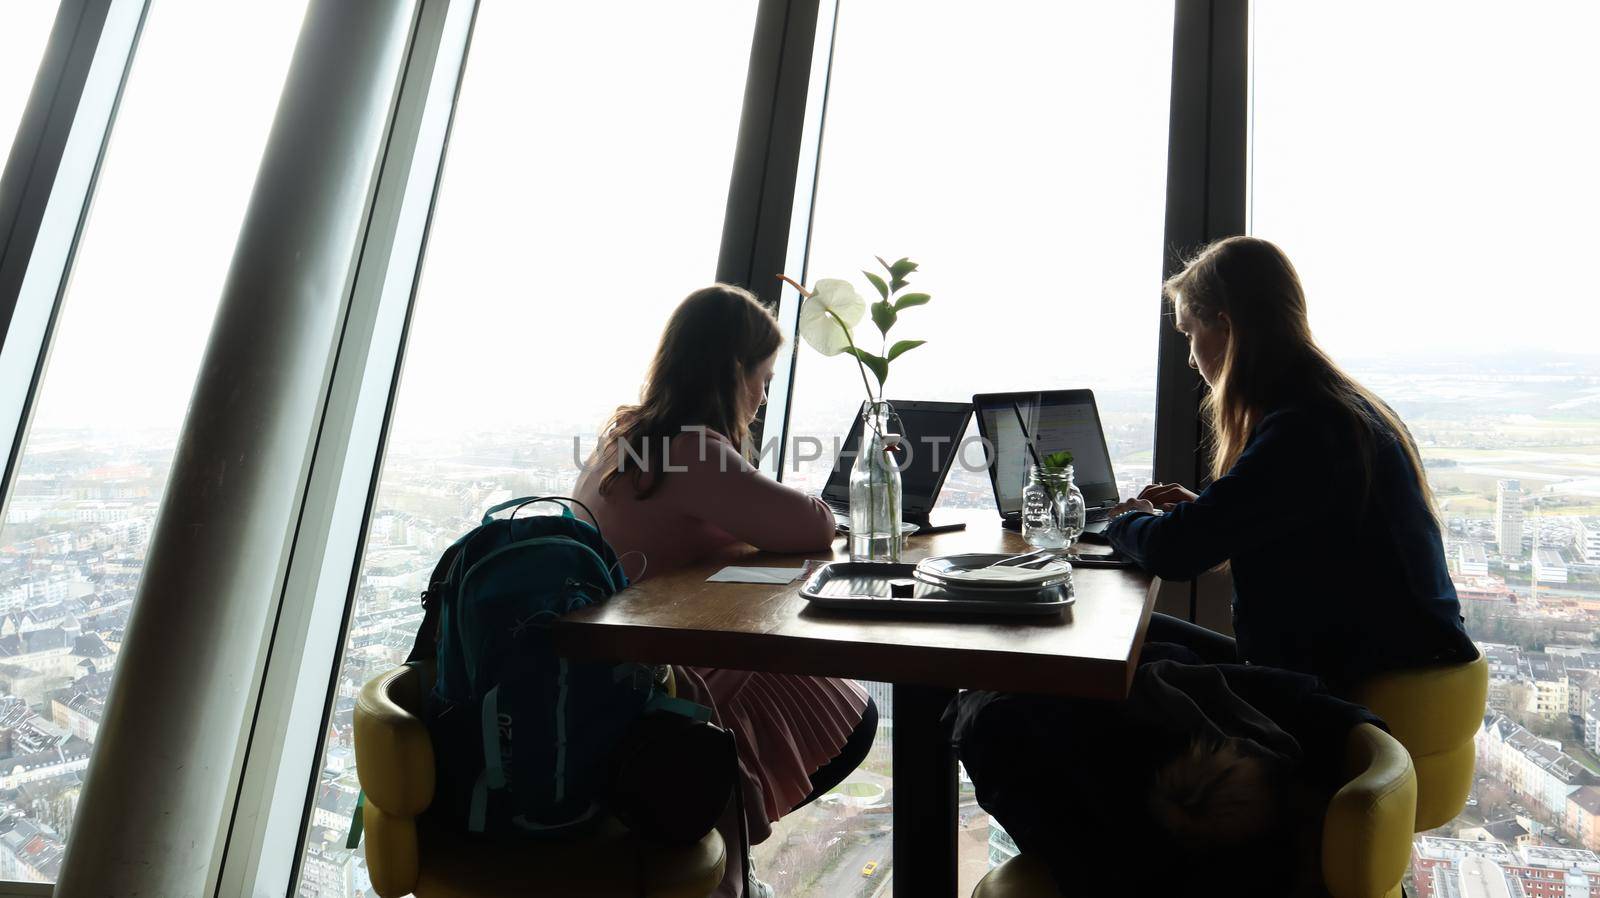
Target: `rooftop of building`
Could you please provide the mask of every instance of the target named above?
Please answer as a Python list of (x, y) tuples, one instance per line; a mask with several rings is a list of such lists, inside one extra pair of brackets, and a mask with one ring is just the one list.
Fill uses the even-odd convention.
[(1570, 869), (1575, 867), (1587, 873), (1600, 872), (1600, 855), (1587, 849), (1546, 846), (1525, 846), (1518, 849), (1517, 853), (1527, 866), (1561, 869)]
[(1450, 859), (1469, 856), (1485, 858), (1503, 865), (1517, 865), (1518, 859), (1505, 845), (1495, 842), (1484, 842), (1432, 836), (1418, 836), (1413, 843), (1417, 854), (1422, 857), (1436, 859)]
[(1587, 785), (1580, 788), (1568, 798), (1569, 803), (1573, 804), (1592, 815), (1600, 815), (1600, 786)]

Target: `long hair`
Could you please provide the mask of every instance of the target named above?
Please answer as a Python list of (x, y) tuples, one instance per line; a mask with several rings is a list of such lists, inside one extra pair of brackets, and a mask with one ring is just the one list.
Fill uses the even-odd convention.
[(1363, 477), (1363, 502), (1369, 498), (1380, 441), (1392, 438), (1401, 445), (1431, 513), (1434, 501), (1415, 443), (1394, 411), (1344, 371), (1316, 344), (1309, 326), (1303, 287), (1290, 260), (1275, 244), (1254, 237), (1235, 236), (1212, 243), (1164, 283), (1164, 297), (1199, 320), (1211, 325), (1225, 312), (1231, 329), (1224, 354), (1202, 407), (1211, 425), (1212, 478), (1221, 477), (1237, 460), (1261, 416), (1285, 401), (1310, 399), (1332, 408), (1344, 418), (1356, 441)]
[(599, 491), (606, 495), (626, 468), (638, 498), (647, 498), (658, 489), (666, 473), (664, 464), (657, 464), (668, 442), (687, 427), (702, 427), (728, 438), (735, 446), (744, 447), (748, 437), (748, 423), (757, 410), (745, 407), (745, 376), (774, 354), (784, 341), (774, 316), (745, 289), (717, 283), (689, 294), (672, 314), (663, 333), (637, 404), (619, 407), (602, 430), (595, 460), (611, 465), (600, 481)]

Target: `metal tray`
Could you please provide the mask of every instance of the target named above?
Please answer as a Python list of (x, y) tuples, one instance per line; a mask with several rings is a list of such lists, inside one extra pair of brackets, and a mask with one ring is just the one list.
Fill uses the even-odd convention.
[[(801, 596), (819, 607), (848, 610), (901, 613), (1012, 615), (1055, 615), (1075, 601), (1071, 582), (1033, 592), (1015, 593), (1009, 592), (991, 597), (967, 592), (955, 592), (915, 579), (915, 564), (856, 562), (833, 562), (823, 566), (810, 576), (799, 590)], [(890, 583), (893, 579), (912, 582), (912, 596), (905, 598), (891, 597)]]

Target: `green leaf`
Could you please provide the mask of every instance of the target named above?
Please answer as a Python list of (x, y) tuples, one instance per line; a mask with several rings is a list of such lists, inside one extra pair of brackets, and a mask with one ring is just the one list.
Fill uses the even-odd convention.
[(908, 308), (925, 304), (929, 302), (931, 298), (929, 294), (923, 293), (909, 293), (901, 296), (894, 302), (894, 308), (897, 312)]
[(877, 290), (882, 298), (887, 300), (889, 296), (889, 289), (885, 282), (881, 277), (870, 272), (863, 271), (863, 273)]
[(853, 355), (863, 363), (876, 376), (881, 390), (888, 375), (888, 363), (886, 359), (857, 348), (847, 348), (845, 352)]
[(889, 267), (890, 272), (894, 279), (898, 280), (902, 280), (908, 275), (918, 269), (918, 264), (913, 262), (907, 258), (902, 258)]
[[(1042, 461), (1042, 466), (1047, 469), (1063, 469), (1073, 464), (1074, 458), (1073, 453), (1066, 449), (1046, 455)], [(891, 351), (890, 358), (895, 357)]]
[(881, 256), (874, 256), (874, 257), (886, 271), (890, 271), (892, 275), (892, 265)]
[(896, 343), (890, 348), (887, 354), (887, 360), (892, 361), (901, 355), (910, 350), (924, 344), (926, 340), (903, 340)]
[(882, 334), (886, 336), (888, 331), (896, 323), (897, 315), (895, 307), (885, 300), (871, 304), (870, 310), (872, 319)]

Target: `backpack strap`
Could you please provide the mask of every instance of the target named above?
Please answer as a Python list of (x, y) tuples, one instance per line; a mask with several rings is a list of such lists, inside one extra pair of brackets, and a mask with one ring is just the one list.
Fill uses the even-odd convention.
[(365, 793), (362, 789), (359, 793), (353, 813), (345, 846), (346, 850), (355, 850), (359, 845), (364, 829), (364, 815)]
[(423, 591), (420, 598), (424, 613), (424, 618), (419, 626), (413, 646), (405, 661), (406, 664), (437, 659), (441, 603), (431, 584), (429, 588)]
[[(550, 495), (518, 498), (505, 501), (489, 508), (484, 514), (481, 523), (486, 524), (491, 522), (495, 514), (508, 508), (514, 509), (509, 517), (514, 517), (517, 511), (527, 505), (544, 502), (556, 503), (562, 510), (562, 517), (575, 518), (571, 505), (582, 508), (589, 516), (591, 520), (597, 520), (589, 507), (574, 497)], [(567, 505), (561, 503), (572, 503)]]
[[(522, 507), (529, 504), (546, 501), (553, 501), (561, 497), (544, 497), (537, 496), (511, 499), (492, 506), (484, 513), (481, 523), (488, 524), (493, 520), (495, 514), (509, 508), (513, 509), (512, 516)], [(573, 517), (571, 509), (563, 506), (563, 517)]]
[(485, 771), (479, 773), (472, 792), (468, 820), (468, 831), (475, 833), (481, 833), (485, 831), (487, 814), (488, 790)]
[(463, 537), (447, 549), (430, 577), (427, 588), (420, 594), (420, 602), (424, 610), (424, 617), (418, 629), (412, 650), (404, 662), (409, 665), (420, 661), (435, 660), (438, 654), (438, 640), (441, 634), (442, 600), (446, 585), (457, 571), (467, 537)]
[(569, 686), (569, 660), (562, 656), (558, 661), (557, 697), (555, 710), (556, 740), (555, 765), (555, 787), (554, 796), (557, 803), (564, 801), (566, 796), (568, 743), (567, 724), (567, 709)]
[[(744, 778), (738, 769), (738, 757), (736, 740), (731, 729), (724, 731), (732, 749), (735, 767), (733, 792), (736, 812), (738, 820), (742, 866), (746, 882), (749, 878), (751, 863), (751, 846), (748, 822), (746, 812), (744, 790)], [(741, 890), (744, 884), (740, 884)]]
[(488, 691), (483, 698), (481, 714), (482, 740), (484, 748), (484, 780), (488, 789), (502, 789), (506, 784), (500, 742), (498, 718), (498, 697), (499, 687), (497, 686)]
[(562, 517), (572, 519), (576, 518), (571, 506), (582, 508), (589, 517), (588, 524), (592, 527), (603, 542), (603, 535), (600, 530), (598, 518), (586, 504), (572, 497), (566, 496), (549, 495), (543, 496), (527, 497), (509, 500), (490, 507), (483, 516), (481, 524), (489, 524), (493, 519), (495, 514), (508, 508), (513, 509), (510, 517), (514, 517), (519, 509), (527, 505), (544, 502), (556, 503), (562, 510)]

